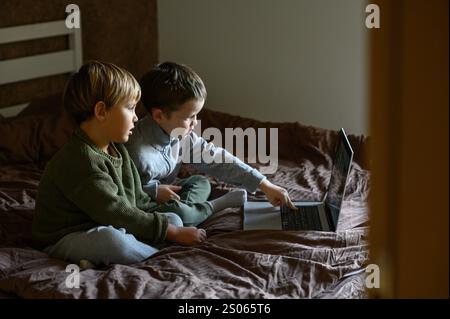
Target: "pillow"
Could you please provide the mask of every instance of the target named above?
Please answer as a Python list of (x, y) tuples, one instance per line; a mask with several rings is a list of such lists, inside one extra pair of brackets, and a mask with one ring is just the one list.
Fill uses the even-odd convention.
[(46, 162), (67, 142), (76, 127), (75, 121), (63, 110), (61, 94), (57, 94), (48, 97), (35, 100), (15, 117), (1, 120), (0, 123), (0, 163), (4, 164), (9, 163), (33, 163)]

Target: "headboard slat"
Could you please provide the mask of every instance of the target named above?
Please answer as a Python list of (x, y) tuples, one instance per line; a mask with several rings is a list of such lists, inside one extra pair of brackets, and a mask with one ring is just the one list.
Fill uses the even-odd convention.
[(70, 50), (53, 53), (44, 54), (21, 58), (4, 61), (0, 61), (0, 85), (4, 84), (33, 79), (48, 76), (71, 72), (74, 70), (74, 52)]
[(75, 29), (70, 29), (66, 27), (65, 20), (60, 20), (58, 21), (50, 22), (34, 24), (4, 28), (0, 29), (0, 44), (23, 41), (56, 36), (67, 35), (73, 33)]
[(23, 103), (25, 104), (21, 104), (8, 107), (4, 108), (1, 109), (0, 115), (7, 118), (10, 117), (12, 117), (16, 115), (21, 112), (24, 108), (28, 106), (28, 103)]
[[(61, 74), (76, 72), (82, 66), (82, 45), (81, 28), (68, 28), (64, 19), (55, 21), (2, 28), (0, 28), (0, 45), (10, 43), (59, 36), (68, 36), (69, 42), (69, 50), (53, 52), (31, 56), (2, 60), (0, 62), (0, 85), (34, 79)], [(14, 116), (22, 110), (27, 104), (22, 104), (9, 107), (0, 108), (0, 114), (6, 117)]]

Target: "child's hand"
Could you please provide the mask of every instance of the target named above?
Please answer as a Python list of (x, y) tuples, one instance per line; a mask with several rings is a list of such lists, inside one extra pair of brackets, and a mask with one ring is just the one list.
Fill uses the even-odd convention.
[(180, 200), (180, 198), (178, 194), (175, 193), (178, 192), (183, 188), (181, 186), (171, 185), (159, 185), (158, 188), (157, 192), (156, 201), (160, 204), (166, 203), (167, 201), (172, 200)]
[(167, 235), (167, 239), (184, 245), (195, 245), (200, 243), (206, 240), (206, 231), (203, 229), (198, 229), (195, 227), (177, 227), (173, 225), (169, 225)]
[(269, 201), (273, 206), (286, 205), (292, 209), (297, 210), (297, 209), (290, 199), (287, 190), (272, 183), (266, 179), (261, 182), (261, 183), (259, 187), (264, 192), (266, 196)]

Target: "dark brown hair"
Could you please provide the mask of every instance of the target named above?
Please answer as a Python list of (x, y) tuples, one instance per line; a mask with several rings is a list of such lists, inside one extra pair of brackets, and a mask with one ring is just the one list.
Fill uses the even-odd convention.
[(169, 115), (173, 111), (178, 110), (181, 105), (192, 99), (201, 99), (205, 100), (207, 95), (204, 83), (198, 75), (188, 66), (171, 62), (166, 62), (156, 65), (142, 77), (140, 83), (142, 90), (142, 96), (141, 101), (149, 113), (154, 108), (158, 108)]

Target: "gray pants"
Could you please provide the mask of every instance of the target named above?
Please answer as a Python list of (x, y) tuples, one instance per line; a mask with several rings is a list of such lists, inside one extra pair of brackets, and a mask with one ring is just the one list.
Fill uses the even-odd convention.
[[(81, 231), (68, 234), (58, 241), (55, 245), (45, 248), (44, 252), (48, 253), (51, 257), (64, 260), (78, 264), (81, 260), (86, 259), (96, 265), (121, 264), (129, 264), (141, 262), (149, 257), (158, 251), (158, 249), (147, 244), (137, 240), (132, 234), (127, 234), (124, 228), (117, 229), (112, 226), (98, 226), (85, 231)], [(180, 217), (174, 213), (169, 212), (164, 214), (169, 218), (169, 223), (179, 227), (183, 227), (183, 223)], [(159, 245), (160, 248), (165, 245)]]

